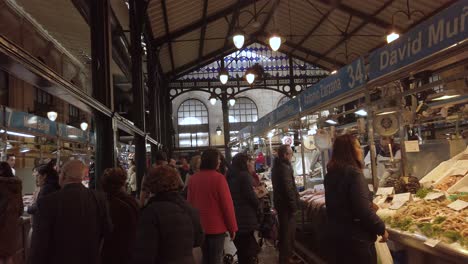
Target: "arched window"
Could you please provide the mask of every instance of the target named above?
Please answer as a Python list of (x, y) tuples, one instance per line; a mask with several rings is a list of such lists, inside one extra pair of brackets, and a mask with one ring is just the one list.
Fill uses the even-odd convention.
[(188, 99), (179, 106), (177, 114), (178, 118), (178, 139), (179, 147), (192, 147), (209, 146), (209, 138), (208, 111), (206, 106), (200, 101), (196, 99)]
[(283, 96), (279, 101), (277, 105), (277, 107), (279, 107), (289, 101), (291, 99), (287, 96)]
[(230, 107), (229, 110), (229, 122), (231, 123), (235, 123), (256, 122), (258, 119), (258, 112), (256, 104), (250, 99), (246, 97), (242, 97), (237, 99), (235, 105)]
[(237, 136), (237, 132), (246, 126), (258, 120), (258, 112), (256, 104), (250, 99), (246, 97), (241, 97), (236, 99), (235, 105), (229, 107), (229, 120), (231, 133), (231, 137)]

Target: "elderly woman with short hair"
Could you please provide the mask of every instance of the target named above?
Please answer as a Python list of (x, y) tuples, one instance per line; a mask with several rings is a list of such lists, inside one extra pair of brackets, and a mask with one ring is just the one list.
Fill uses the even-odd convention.
[(167, 165), (150, 169), (146, 178), (145, 184), (145, 188), (150, 191), (152, 195), (145, 207), (142, 210), (137, 230), (137, 240), (135, 246), (132, 263), (138, 264), (169, 263), (196, 263), (192, 253), (192, 249), (201, 245), (203, 238), (203, 231), (200, 223), (198, 211), (189, 205), (182, 197), (180, 193), (184, 185), (177, 170)]

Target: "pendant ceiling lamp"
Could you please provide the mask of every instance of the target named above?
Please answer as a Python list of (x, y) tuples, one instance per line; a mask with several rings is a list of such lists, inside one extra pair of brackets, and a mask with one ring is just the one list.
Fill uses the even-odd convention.
[(217, 99), (214, 94), (211, 94), (210, 98), (209, 99), (209, 100), (212, 106), (213, 105), (214, 107), (215, 103), (216, 105)]
[(236, 100), (232, 95), (229, 99), (229, 104), (231, 107), (235, 105), (236, 101)]
[(251, 84), (255, 81), (255, 73), (252, 68), (251, 68), (246, 71), (246, 75), (245, 76), (248, 83)]
[(222, 68), (219, 73), (219, 77), (220, 81), (222, 84), (226, 84), (228, 80), (229, 77), (228, 72), (225, 68)]
[(237, 49), (241, 49), (243, 47), (245, 40), (245, 36), (243, 32), (239, 30), (237, 30), (233, 35), (233, 40), (234, 44)]
[(48, 113), (47, 111), (47, 116), (50, 121), (55, 121), (57, 119), (58, 113), (54, 111), (49, 111)]
[(80, 128), (84, 131), (86, 131), (88, 127), (88, 123), (84, 121), (80, 124)]
[(276, 33), (274, 33), (270, 36), (269, 41), (270, 48), (274, 51), (280, 50), (279, 49), (281, 45), (282, 40), (280, 36)]

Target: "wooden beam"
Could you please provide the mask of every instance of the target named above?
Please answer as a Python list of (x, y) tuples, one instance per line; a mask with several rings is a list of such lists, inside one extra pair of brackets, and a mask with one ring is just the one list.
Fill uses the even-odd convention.
[[(161, 0), (161, 2), (163, 14), (164, 23), (166, 34), (169, 34), (169, 27), (167, 11), (166, 0)], [(174, 57), (173, 53), (172, 44), (170, 41), (168, 44), (170, 54), (171, 66), (171, 67), (174, 72), (175, 66)]]
[[(315, 62), (322, 60), (330, 53), (337, 48), (343, 43), (346, 41), (370, 22), (367, 20), (363, 20), (352, 32), (348, 33), (341, 38), (334, 46), (330, 47), (327, 51), (322, 54), (324, 55), (319, 56)], [(368, 17), (370, 18), (376, 16), (384, 10), (394, 2), (396, 0), (388, 0), (388, 1)]]
[(225, 47), (226, 48), (228, 44), (231, 39), (231, 36), (234, 32), (235, 26), (236, 26), (240, 11), (240, 8), (236, 8), (233, 13), (231, 19), (228, 30), (223, 47)]
[(334, 9), (330, 9), (327, 13), (323, 15), (319, 22), (315, 25), (314, 26), (298, 43), (297, 42), (289, 53), (291, 53), (293, 52), (299, 47), (308, 39), (309, 39), (316, 30), (322, 25), (324, 21), (328, 19), (329, 15), (333, 12)]
[[(223, 47), (219, 49), (202, 56), (202, 59), (197, 59), (179, 67), (172, 71), (166, 74), (169, 80), (173, 80), (178, 78), (197, 68), (202, 67), (222, 58), (238, 49), (232, 44), (227, 47)], [(245, 47), (253, 43), (250, 39), (245, 44)]]
[[(339, 10), (347, 13), (353, 16), (355, 16), (361, 19), (380, 27), (385, 29), (389, 29), (392, 28), (392, 24), (385, 21), (376, 17), (374, 14), (368, 14), (352, 7), (340, 2), (328, 0), (315, 0), (321, 3), (326, 5), (331, 6)], [(394, 28), (400, 32), (404, 30), (403, 29), (399, 27)]]
[(262, 24), (258, 32), (257, 33), (265, 32), (265, 30), (279, 5), (280, 0), (274, 0), (274, 1), (270, 10), (268, 13), (266, 18)]
[[(291, 48), (296, 47), (296, 50), (303, 52), (317, 58), (322, 56), (323, 55), (319, 53), (311, 50), (307, 48), (300, 46), (297, 45), (297, 44), (287, 40), (281, 45), (285, 45), (291, 47)], [(324, 58), (323, 60), (331, 64), (333, 64), (339, 66), (344, 66), (344, 64), (331, 58)], [(264, 32), (258, 35), (258, 36), (266, 39), (268, 37), (267, 33)], [(269, 46), (263, 41), (258, 41), (260, 42), (264, 45)], [(280, 51), (284, 53), (289, 53), (286, 51), (281, 51), (282, 50), (280, 47)], [(316, 65), (318, 64), (316, 63), (312, 63)]]
[(156, 47), (179, 37), (196, 30), (202, 27), (206, 21), (207, 25), (208, 24), (224, 17), (229, 14), (232, 14), (237, 8), (242, 9), (252, 4), (252, 3), (261, 0), (239, 0), (239, 2), (222, 9), (207, 17), (205, 22), (203, 19), (198, 20), (180, 29), (176, 30), (172, 32), (166, 32), (166, 35), (154, 39), (154, 44)]
[(206, 20), (208, 4), (208, 0), (204, 0), (203, 7), (203, 11), (202, 20), (204, 21), (204, 25), (202, 27), (200, 35), (199, 47), (198, 58), (201, 59), (203, 52), (205, 41), (205, 37), (207, 26)]

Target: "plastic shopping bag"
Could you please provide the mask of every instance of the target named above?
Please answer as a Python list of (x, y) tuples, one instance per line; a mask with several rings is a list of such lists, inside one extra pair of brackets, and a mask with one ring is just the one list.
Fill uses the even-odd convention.
[(389, 249), (387, 245), (387, 243), (382, 243), (378, 241), (376, 241), (375, 244), (375, 248), (376, 248), (378, 264), (392, 264), (394, 263)]

